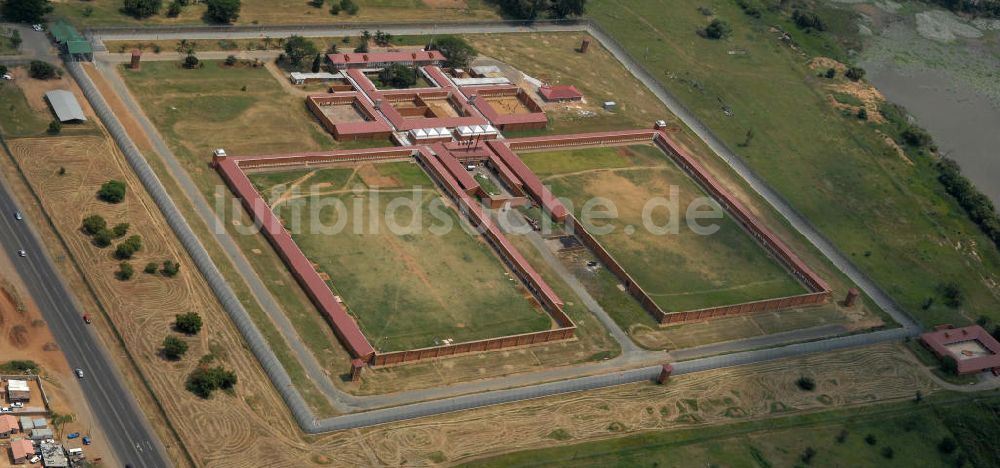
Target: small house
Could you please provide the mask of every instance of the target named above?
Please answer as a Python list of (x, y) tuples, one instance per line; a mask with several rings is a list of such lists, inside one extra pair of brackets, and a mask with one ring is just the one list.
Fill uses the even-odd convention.
[(31, 441), (26, 439), (19, 439), (15, 440), (12, 440), (10, 444), (11, 457), (14, 464), (23, 464), (27, 463), (31, 457), (35, 455), (35, 450)]
[(25, 402), (30, 400), (30, 391), (27, 380), (12, 379), (7, 381), (7, 399), (11, 402)]
[(0, 438), (7, 438), (14, 434), (18, 432), (19, 428), (17, 418), (9, 414), (0, 415)]

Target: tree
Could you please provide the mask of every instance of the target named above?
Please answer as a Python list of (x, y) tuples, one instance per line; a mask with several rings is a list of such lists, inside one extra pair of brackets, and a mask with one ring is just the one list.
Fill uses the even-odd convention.
[(44, 21), (44, 16), (52, 11), (53, 8), (48, 0), (4, 0), (2, 6), (0, 6), (0, 14), (8, 21), (23, 23), (40, 23)]
[(122, 202), (124, 199), (126, 191), (126, 187), (124, 182), (116, 180), (110, 180), (102, 185), (97, 194), (99, 199), (106, 202), (116, 204)]
[(857, 81), (861, 80), (865, 76), (866, 72), (863, 68), (857, 67), (850, 67), (845, 71), (844, 76), (853, 81)]
[(585, 12), (585, 8), (586, 0), (553, 0), (550, 9), (551, 15), (556, 18), (564, 18), (568, 16), (582, 16)]
[(944, 296), (946, 305), (952, 308), (959, 308), (962, 304), (964, 295), (957, 283), (953, 282), (949, 282), (940, 286), (942, 295)]
[(0, 75), (3, 75), (8, 73), (8, 68), (6, 65), (0, 64)]
[(840, 444), (843, 444), (846, 440), (848, 436), (849, 432), (845, 429), (842, 429), (835, 438), (835, 441)]
[(865, 438), (864, 437), (865, 442), (869, 445), (876, 445), (877, 443), (877, 438), (873, 435), (875, 434), (867, 434)]
[(134, 269), (130, 263), (126, 261), (122, 261), (119, 265), (119, 270), (115, 272), (116, 278), (122, 281), (126, 281), (132, 278), (134, 274)]
[(115, 238), (120, 238), (124, 236), (128, 232), (130, 225), (127, 223), (118, 223), (112, 228), (112, 232)]
[(801, 461), (806, 464), (810, 464), (813, 459), (817, 453), (817, 452), (813, 447), (809, 446), (803, 452), (800, 456)]
[(177, 0), (173, 0), (169, 5), (167, 11), (167, 16), (173, 18), (179, 16), (183, 10), (183, 5)]
[(453, 68), (466, 68), (478, 54), (475, 48), (462, 38), (454, 36), (445, 36), (435, 39), (432, 43), (427, 46), (427, 50), (439, 50), (445, 57), (445, 62), (443, 66)]
[(156, 273), (158, 268), (158, 264), (155, 262), (151, 262), (147, 263), (144, 269), (144, 273), (148, 274), (152, 274)]
[(943, 356), (941, 359), (940, 369), (945, 373), (951, 375), (957, 375), (958, 369), (957, 362), (954, 357), (950, 356)]
[(894, 450), (891, 446), (887, 446), (882, 448), (881, 453), (882, 456), (887, 459), (891, 459), (894, 458)]
[(382, 69), (379, 73), (379, 78), (383, 84), (396, 88), (408, 88), (416, 84), (417, 76), (415, 69), (398, 63), (394, 63)]
[(99, 247), (102, 248), (110, 246), (114, 238), (113, 232), (107, 229), (102, 229), (95, 234), (93, 238), (94, 244)]
[(816, 387), (815, 380), (809, 377), (803, 376), (796, 381), (796, 385), (801, 389), (807, 391), (813, 391)]
[(322, 8), (325, 2), (325, 0), (309, 0), (309, 4), (315, 8)]
[(236, 64), (238, 60), (236, 56), (234, 55), (230, 55), (225, 59), (224, 64), (228, 66), (232, 66)]
[(314, 73), (319, 73), (321, 70), (322, 61), (321, 54), (317, 53), (314, 59), (312, 64), (311, 71)]
[(825, 77), (829, 79), (835, 78), (836, 74), (836, 69), (834, 68), (828, 68), (826, 72), (825, 73)]
[(535, 19), (548, 9), (548, 0), (497, 0), (497, 3), (500, 7), (504, 15), (518, 19), (531, 20)]
[(32, 60), (29, 65), (29, 74), (32, 78), (44, 80), (53, 79), (59, 77), (59, 70), (53, 65), (47, 62), (36, 60)]
[(122, 11), (125, 13), (138, 19), (147, 18), (156, 14), (159, 12), (162, 6), (162, 0), (124, 0)]
[(340, 0), (340, 9), (348, 13), (349, 15), (354, 16), (359, 12), (360, 8), (354, 0)]
[(107, 228), (107, 222), (102, 216), (94, 214), (84, 218), (81, 228), (87, 235), (94, 235)]
[(862, 107), (857, 111), (856, 116), (861, 120), (867, 120), (868, 118), (868, 114), (866, 108)]
[(115, 251), (115, 257), (123, 260), (132, 258), (135, 253), (142, 249), (142, 244), (141, 237), (137, 235), (132, 235), (118, 245)]
[(62, 430), (65, 424), (72, 422), (75, 418), (73, 414), (64, 414), (53, 412), (50, 417), (52, 422), (53, 427), (56, 429), (56, 432), (61, 434)]
[(207, 6), (206, 17), (211, 20), (220, 23), (231, 23), (236, 21), (240, 15), (241, 4), (240, 0), (205, 0)]
[(954, 438), (945, 436), (939, 443), (937, 447), (940, 452), (947, 455), (954, 453), (957, 450), (958, 446), (957, 442)]
[(726, 37), (732, 32), (731, 26), (726, 22), (720, 19), (716, 18), (705, 28), (704, 33), (707, 38), (718, 40)]
[(298, 35), (293, 35), (287, 39), (284, 48), (285, 53), (292, 65), (299, 66), (305, 57), (316, 55), (318, 51), (314, 43)]
[(174, 277), (179, 273), (180, 263), (168, 260), (163, 262), (161, 272), (165, 276), (170, 277)]
[(796, 9), (792, 14), (792, 18), (798, 28), (808, 32), (813, 30), (822, 31), (826, 31), (826, 26), (822, 19), (815, 13)]
[(189, 375), (185, 385), (186, 389), (198, 396), (204, 398), (210, 397), (213, 391), (217, 389), (221, 389), (226, 390), (232, 388), (237, 382), (237, 378), (236, 374), (220, 366), (212, 368), (202, 366), (197, 368)]
[(330, 11), (329, 9), (330, 14), (335, 16), (340, 14), (341, 8), (340, 3), (334, 0), (331, 4)]
[(188, 344), (179, 338), (174, 336), (167, 336), (163, 342), (163, 349), (164, 355), (167, 359), (177, 361), (188, 351)]
[(51, 135), (57, 135), (61, 132), (62, 126), (61, 122), (57, 119), (53, 119), (50, 123), (47, 129), (47, 133)]
[(194, 335), (198, 333), (202, 327), (202, 320), (199, 314), (192, 312), (182, 314), (175, 315), (175, 327), (178, 331), (188, 335)]
[(910, 126), (901, 133), (901, 137), (904, 143), (910, 146), (919, 148), (927, 146), (931, 144), (933, 140), (929, 133), (921, 128), (913, 126)]
[(199, 59), (195, 55), (193, 51), (189, 51), (182, 63), (183, 67), (187, 69), (193, 69), (198, 67), (200, 63)]

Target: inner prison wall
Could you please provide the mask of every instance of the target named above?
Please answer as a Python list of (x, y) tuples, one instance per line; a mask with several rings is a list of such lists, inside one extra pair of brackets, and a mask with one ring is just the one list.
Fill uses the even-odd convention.
[[(492, 246), (500, 252), (503, 260), (522, 280), (526, 287), (536, 295), (559, 328), (534, 332), (397, 352), (379, 353), (372, 347), (354, 320), (342, 306), (282, 225), (280, 221), (253, 186), (243, 170), (292, 166), (328, 165), (343, 163), (392, 161), (413, 157), (413, 149), (391, 148), (294, 154), (214, 158), (215, 167), (252, 217), (307, 295), (331, 326), (335, 334), (351, 355), (373, 366), (395, 365), (467, 353), (487, 351), (538, 344), (574, 338), (576, 327), (561, 308), (561, 301), (515, 249), (491, 223), (483, 235)], [(455, 193), (461, 194), (465, 201), (471, 200), (448, 175), (442, 165), (432, 176), (446, 187), (454, 199)], [(473, 209), (473, 224), (478, 226), (485, 220), (483, 211)]]
[[(550, 136), (507, 140), (510, 149), (540, 149), (564, 147), (603, 146), (652, 141), (704, 189), (769, 253), (811, 291), (804, 294), (692, 310), (668, 312), (659, 307), (618, 262), (579, 222), (573, 215), (567, 213), (565, 221), (567, 226), (621, 282), (626, 289), (655, 320), (662, 325), (670, 325), (721, 317), (747, 314), (822, 304), (830, 301), (831, 291), (824, 281), (727, 191), (693, 158), (662, 131), (652, 130), (608, 132), (578, 135)], [(542, 193), (552, 198), (551, 193)]]

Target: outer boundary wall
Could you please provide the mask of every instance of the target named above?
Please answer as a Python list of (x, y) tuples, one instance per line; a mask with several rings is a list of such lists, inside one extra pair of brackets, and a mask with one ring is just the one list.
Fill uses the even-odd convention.
[[(493, 223), (473, 199), (451, 175), (441, 159), (458, 164), (442, 145), (440, 155), (433, 154), (424, 147), (414, 148), (391, 147), (387, 148), (256, 156), (215, 157), (213, 161), (217, 170), (240, 200), (311, 300), (329, 322), (339, 340), (354, 358), (358, 358), (373, 366), (387, 366), (461, 354), (532, 345), (574, 338), (576, 326), (562, 309), (562, 301)], [(460, 210), (500, 255), (501, 259), (518, 275), (522, 282), (536, 297), (558, 326), (554, 329), (396, 352), (380, 353), (373, 348), (356, 322), (336, 299), (332, 292), (250, 181), (243, 170), (270, 167), (286, 167), (399, 160), (408, 159), (418, 155), (418, 160), (434, 179), (445, 188), (447, 194), (459, 204)]]
[[(517, 173), (516, 167), (525, 165), (512, 150), (618, 145), (632, 143), (651, 142), (663, 151), (705, 190), (769, 253), (791, 272), (810, 292), (803, 294), (693, 310), (669, 312), (660, 308), (605, 248), (568, 212), (540, 182), (525, 181), (528, 193), (557, 221), (565, 221), (568, 227), (612, 272), (647, 312), (662, 325), (671, 325), (727, 316), (739, 315), (827, 303), (832, 294), (827, 283), (823, 280), (726, 190), (693, 157), (661, 130), (636, 130), (628, 131), (522, 138), (486, 143)], [(553, 213), (564, 214), (563, 220)]]

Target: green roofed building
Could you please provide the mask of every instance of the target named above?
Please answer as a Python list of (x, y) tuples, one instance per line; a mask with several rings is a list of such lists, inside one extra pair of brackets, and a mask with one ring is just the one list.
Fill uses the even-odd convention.
[(59, 46), (62, 52), (67, 54), (74, 59), (92, 60), (93, 50), (90, 42), (85, 38), (71, 25), (63, 21), (59, 21), (49, 26), (49, 32)]

